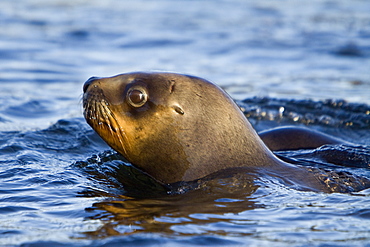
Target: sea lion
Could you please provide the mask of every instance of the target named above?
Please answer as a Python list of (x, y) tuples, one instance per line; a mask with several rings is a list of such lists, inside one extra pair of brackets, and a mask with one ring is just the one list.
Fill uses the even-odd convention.
[(193, 181), (217, 172), (243, 168), (252, 173), (277, 177), (294, 186), (303, 190), (330, 191), (324, 183), (306, 169), (285, 162), (276, 157), (264, 143), (255, 131), (244, 115), (228, 94), (211, 82), (197, 77), (172, 73), (151, 73), (135, 72), (104, 78), (91, 77), (84, 85), (83, 105), (85, 118), (88, 123), (110, 146), (125, 157), (132, 164), (162, 183), (169, 184), (184, 181)]

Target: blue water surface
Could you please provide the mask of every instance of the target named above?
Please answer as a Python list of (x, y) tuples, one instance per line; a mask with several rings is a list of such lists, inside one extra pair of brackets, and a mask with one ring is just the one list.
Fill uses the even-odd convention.
[[(349, 163), (358, 167), (325, 167), (340, 172), (344, 171), (369, 178), (370, 148), (370, 119), (370, 3), (366, 0), (314, 0), (309, 2), (294, 0), (272, 1), (218, 0), (214, 1), (198, 0), (157, 1), (79, 0), (74, 1), (58, 0), (1, 0), (0, 6), (0, 245), (7, 246), (181, 246), (185, 245), (280, 246), (370, 246), (370, 189), (352, 193), (322, 193), (297, 191), (272, 179), (263, 178), (253, 182), (239, 179), (216, 182), (205, 188), (183, 194), (154, 198), (134, 196), (120, 181), (122, 172), (136, 173), (129, 164), (116, 158), (109, 148), (83, 120), (81, 107), (82, 85), (90, 76), (109, 76), (130, 71), (168, 71), (190, 74), (208, 79), (223, 87), (242, 107), (257, 131), (283, 125), (305, 126), (328, 133), (359, 145), (335, 150)], [(280, 154), (290, 158), (324, 162), (327, 149)]]

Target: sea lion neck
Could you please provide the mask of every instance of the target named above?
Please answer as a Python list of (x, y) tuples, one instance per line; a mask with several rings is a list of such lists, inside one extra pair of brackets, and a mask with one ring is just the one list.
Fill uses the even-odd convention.
[[(221, 169), (240, 168), (241, 167), (250, 168), (250, 170), (259, 169), (268, 169), (281, 167), (286, 164), (277, 158), (263, 143), (243, 115), (239, 114), (239, 108), (232, 112), (238, 113), (232, 116), (218, 120), (205, 120), (203, 125), (198, 128), (199, 132), (192, 133), (190, 138), (186, 132), (182, 134), (181, 139), (186, 140), (192, 138), (199, 138), (199, 142), (188, 144), (186, 151), (188, 155), (189, 167), (181, 179), (185, 181), (190, 181), (218, 171)], [(212, 125), (214, 127), (205, 129), (207, 125)], [(207, 139), (200, 137), (207, 136)]]

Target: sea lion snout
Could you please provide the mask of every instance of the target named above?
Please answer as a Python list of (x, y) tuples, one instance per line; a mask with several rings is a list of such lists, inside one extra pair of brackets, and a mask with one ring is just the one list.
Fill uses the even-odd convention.
[(88, 88), (95, 80), (99, 79), (99, 77), (91, 77), (84, 83), (83, 87), (83, 91), (85, 94)]

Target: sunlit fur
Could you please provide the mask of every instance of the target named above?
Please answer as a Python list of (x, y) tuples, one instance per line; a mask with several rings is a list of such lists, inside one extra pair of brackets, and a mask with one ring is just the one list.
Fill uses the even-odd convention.
[(115, 115), (109, 108), (109, 104), (104, 98), (104, 94), (101, 89), (96, 89), (91, 91), (90, 91), (88, 96), (86, 95), (83, 96), (83, 100), (84, 116), (88, 123), (99, 133), (104, 133), (105, 136), (109, 136), (108, 140), (106, 140), (110, 145), (114, 145), (111, 143), (119, 143), (120, 149), (123, 153), (123, 155), (127, 156), (127, 151), (125, 145), (131, 144), (127, 141), (127, 137), (123, 127), (119, 124)]

